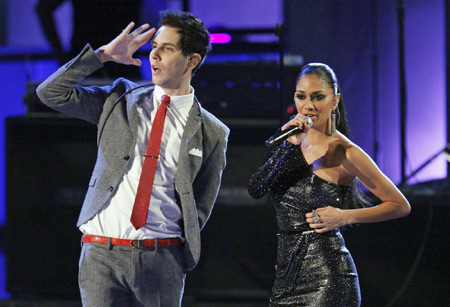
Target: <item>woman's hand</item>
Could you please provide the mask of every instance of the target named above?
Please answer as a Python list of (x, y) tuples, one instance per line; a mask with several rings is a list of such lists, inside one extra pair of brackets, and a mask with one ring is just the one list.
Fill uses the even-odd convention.
[(145, 32), (144, 31), (150, 28), (149, 24), (144, 24), (132, 32), (131, 31), (136, 23), (131, 22), (116, 38), (106, 45), (103, 46), (96, 50), (96, 53), (102, 62), (113, 61), (121, 64), (141, 66), (141, 62), (139, 59), (133, 58), (133, 54), (141, 47), (145, 45), (154, 35), (157, 29), (153, 28)]
[(309, 224), (311, 228), (315, 229), (316, 233), (321, 233), (332, 230), (338, 228), (347, 224), (345, 220), (344, 210), (329, 206), (323, 208), (319, 208), (310, 212), (306, 214), (306, 220)]
[(304, 139), (308, 132), (311, 127), (308, 125), (305, 119), (305, 116), (301, 115), (302, 114), (297, 114), (295, 117), (291, 118), (291, 120), (284, 125), (282, 126), (281, 130), (285, 130), (289, 128), (297, 126), (298, 127), (303, 131), (300, 133), (293, 135), (286, 140), (290, 142), (291, 143), (296, 145), (300, 145)]

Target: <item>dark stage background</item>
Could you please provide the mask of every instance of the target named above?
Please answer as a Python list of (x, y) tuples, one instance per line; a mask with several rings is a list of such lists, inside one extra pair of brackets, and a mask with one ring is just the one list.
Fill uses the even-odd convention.
[[(10, 117), (7, 121), (7, 161), (8, 203), (6, 256), (8, 265), (7, 284), (9, 292), (16, 298), (32, 297), (44, 299), (78, 299), (77, 264), (80, 248), (80, 232), (74, 228), (96, 155), (95, 126), (76, 119), (51, 116)], [(246, 185), (251, 174), (258, 166), (265, 153), (264, 140), (273, 128), (269, 126), (246, 126), (239, 122), (231, 122), (230, 127), (234, 132), (229, 139), (228, 165), (224, 173), (222, 188), (214, 211), (202, 234), (202, 256), (198, 267), (187, 275), (185, 303), (189, 305), (226, 302), (237, 304), (262, 304), (267, 301), (274, 276), (276, 241), (274, 211), (268, 199), (252, 200), (246, 192)], [(347, 228), (343, 232), (356, 263), (360, 276), (364, 306), (385, 306), (402, 287), (403, 282), (408, 281), (395, 306), (445, 306), (448, 302), (449, 285), (448, 280), (449, 265), (447, 260), (449, 245), (445, 229), (450, 216), (446, 200), (449, 196), (447, 189), (435, 195), (426, 195), (431, 186), (427, 185), (406, 192), (413, 208), (410, 217), (399, 220), (369, 225), (358, 225)]]
[[(303, 63), (319, 61), (327, 63), (335, 69), (343, 90), (353, 138), (396, 183), (400, 180), (399, 74), (397, 28), (397, 1), (311, 1), (261, 1), (261, 6), (280, 7), (283, 34), (284, 68), (280, 71), (280, 39), (272, 32), (270, 41), (250, 41), (246, 36), (256, 29), (233, 27), (238, 39), (227, 45), (213, 45), (213, 51), (192, 82), (202, 106), (215, 114), (231, 128), (227, 157), (228, 162), (216, 207), (202, 234), (202, 256), (197, 268), (188, 273), (183, 306), (266, 306), (274, 276), (276, 244), (276, 227), (273, 208), (267, 198), (252, 200), (247, 192), (247, 182), (265, 154), (264, 141), (273, 134), (288, 116), (296, 75)], [(49, 52), (13, 51), (0, 52), (0, 82), (4, 101), (0, 111), (3, 119), (6, 201), (4, 226), (0, 228), (0, 247), (6, 257), (3, 282), (5, 300), (0, 302), (0, 306), (80, 306), (77, 281), (78, 260), (80, 249), (80, 232), (75, 226), (96, 156), (96, 127), (82, 121), (58, 115), (40, 104), (34, 93), (36, 86), (58, 66)], [(348, 227), (343, 232), (359, 272), (364, 306), (450, 306), (450, 293), (448, 253), (450, 183), (446, 177), (447, 162), (440, 156), (402, 188), (412, 205), (411, 215), (403, 219), (381, 223)], [(430, 46), (443, 49), (438, 33), (427, 43), (413, 43), (434, 20), (445, 15), (436, 15), (449, 3), (443, 0), (423, 1), (405, 1), (408, 45), (407, 51), (409, 104), (408, 173), (412, 173), (420, 164), (446, 144), (447, 117), (444, 78), (436, 82), (434, 77), (444, 75), (444, 65), (436, 65), (436, 52), (422, 63), (418, 54), (431, 51)], [(205, 20), (219, 15), (210, 2), (194, 1), (168, 1), (190, 6), (191, 10)], [(234, 13), (223, 3), (221, 8), (236, 25), (241, 10), (255, 10), (255, 20), (262, 19), (252, 1), (233, 1)], [(4, 0), (0, 0), (0, 25), (8, 24), (3, 8), (13, 5)], [(0, 26), (0, 45), (8, 45), (8, 28)], [(26, 78), (18, 77), (19, 62), (24, 67)], [(150, 77), (145, 63), (142, 69), (144, 82)], [(139, 55), (143, 62), (147, 61), (146, 51)], [(107, 80), (87, 80), (93, 84)], [(275, 28), (275, 23), (264, 30)]]

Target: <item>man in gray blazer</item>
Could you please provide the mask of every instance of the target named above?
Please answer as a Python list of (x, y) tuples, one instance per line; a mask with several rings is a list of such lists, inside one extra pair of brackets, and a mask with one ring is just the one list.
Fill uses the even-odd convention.
[[(209, 33), (199, 19), (190, 13), (165, 11), (161, 13), (161, 22), (158, 31), (146, 24), (131, 32), (134, 26), (133, 21), (110, 43), (94, 51), (88, 43), (80, 54), (53, 74), (38, 87), (37, 94), (44, 103), (59, 111), (88, 121), (97, 125), (98, 129), (97, 141), (98, 147), (97, 159), (77, 225), (83, 233), (83, 244), (79, 266), (79, 284), (83, 306), (179, 306), (183, 295), (185, 272), (194, 268), (200, 258), (200, 232), (209, 218), (219, 190), (222, 172), (225, 166), (225, 155), (229, 130), (223, 123), (201, 107), (194, 95), (190, 80), (205, 58), (210, 49)], [(145, 226), (136, 229), (130, 221), (152, 122), (163, 95), (168, 95), (170, 99), (165, 120), (158, 162)], [(109, 61), (130, 65), (141, 65), (140, 60), (133, 58), (133, 53), (153, 38), (149, 58), (152, 71), (152, 86), (141, 86), (120, 77), (111, 86), (96, 86), (84, 87), (77, 84)]]

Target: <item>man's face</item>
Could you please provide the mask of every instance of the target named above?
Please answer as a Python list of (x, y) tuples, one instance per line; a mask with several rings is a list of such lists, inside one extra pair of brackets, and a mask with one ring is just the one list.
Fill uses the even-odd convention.
[(180, 39), (180, 35), (177, 28), (166, 26), (161, 26), (152, 41), (152, 50), (150, 53), (149, 58), (152, 71), (152, 79), (153, 83), (162, 87), (168, 95), (183, 95), (189, 93), (192, 70), (189, 65), (190, 58), (183, 55), (181, 49), (178, 44)]

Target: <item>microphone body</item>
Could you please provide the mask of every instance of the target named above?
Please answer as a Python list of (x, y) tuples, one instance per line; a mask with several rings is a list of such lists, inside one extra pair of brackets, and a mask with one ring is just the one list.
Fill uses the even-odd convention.
[[(304, 129), (297, 126), (295, 126), (278, 132), (265, 141), (265, 146), (267, 147), (278, 146), (288, 138), (293, 135), (301, 133), (305, 130)], [(313, 126), (313, 123), (309, 116), (305, 116), (305, 120), (307, 125), (311, 127)]]

